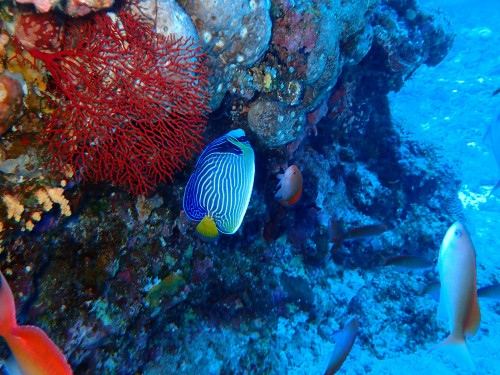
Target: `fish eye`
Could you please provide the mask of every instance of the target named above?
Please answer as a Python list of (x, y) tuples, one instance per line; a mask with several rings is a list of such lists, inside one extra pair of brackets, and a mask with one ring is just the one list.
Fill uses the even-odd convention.
[(454, 231), (454, 233), (456, 237), (461, 238), (462, 234), (462, 231), (458, 229)]

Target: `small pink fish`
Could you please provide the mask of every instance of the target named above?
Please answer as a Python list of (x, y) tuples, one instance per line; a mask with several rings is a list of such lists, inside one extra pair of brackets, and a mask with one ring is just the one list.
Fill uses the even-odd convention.
[(300, 171), (296, 165), (292, 165), (286, 169), (284, 173), (277, 176), (280, 180), (277, 186), (279, 189), (275, 195), (275, 197), (282, 205), (287, 206), (291, 206), (297, 203), (300, 198), (302, 193), (303, 179), (302, 175)]
[(475, 250), (470, 237), (464, 226), (456, 221), (448, 230), (442, 242), (437, 266), (441, 283), (438, 316), (448, 318), (451, 332), (447, 338), (440, 346), (452, 346), (457, 348), (469, 365), (473, 365), (466, 346), (465, 337), (472, 337), (478, 330), (481, 318), (476, 287), (476, 265)]
[(16, 317), (15, 305), (12, 292), (6, 280), (0, 271), (0, 335), (4, 338), (12, 353), (21, 374), (26, 375), (69, 375), (73, 374), (72, 370), (63, 354), (59, 349), (42, 330), (34, 326), (23, 325), (21, 326), (17, 324)]

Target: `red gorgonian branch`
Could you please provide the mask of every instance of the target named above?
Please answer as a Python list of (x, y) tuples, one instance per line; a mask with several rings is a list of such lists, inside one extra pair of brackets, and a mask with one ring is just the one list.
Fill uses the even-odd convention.
[[(61, 50), (49, 51), (25, 47), (34, 58), (43, 62), (53, 81), (53, 95), (57, 108), (48, 121), (41, 138), (48, 148), (52, 167), (57, 169), (69, 166), (76, 171), (80, 171), (84, 179), (96, 182), (109, 181), (124, 188), (134, 195), (146, 194), (152, 191), (158, 183), (173, 179), (174, 173), (182, 168), (185, 163), (200, 146), (206, 120), (208, 95), (207, 69), (204, 64), (204, 55), (198, 45), (189, 40), (175, 38), (156, 33), (151, 23), (133, 15), (130, 8), (118, 12), (114, 17), (106, 13), (97, 13), (88, 18), (67, 21)], [(21, 23), (25, 29), (31, 25), (37, 30), (36, 15), (31, 13), (32, 20), (26, 19)]]

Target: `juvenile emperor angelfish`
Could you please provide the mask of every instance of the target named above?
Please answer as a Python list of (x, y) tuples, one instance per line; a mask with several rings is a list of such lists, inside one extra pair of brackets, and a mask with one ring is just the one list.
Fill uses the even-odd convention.
[(183, 200), (183, 208), (189, 219), (200, 222), (195, 230), (201, 238), (207, 240), (216, 240), (220, 232), (224, 234), (234, 234), (241, 225), (249, 203), (254, 181), (255, 169), (254, 152), (243, 130), (236, 129), (218, 138), (208, 145), (200, 156), (185, 188)]

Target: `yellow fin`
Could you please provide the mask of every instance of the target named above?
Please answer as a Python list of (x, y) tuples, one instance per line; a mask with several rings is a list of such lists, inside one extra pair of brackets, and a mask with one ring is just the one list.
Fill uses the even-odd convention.
[(209, 242), (214, 242), (219, 238), (219, 233), (215, 223), (213, 219), (209, 216), (205, 216), (199, 223), (196, 228), (196, 232), (199, 237), (203, 240)]

